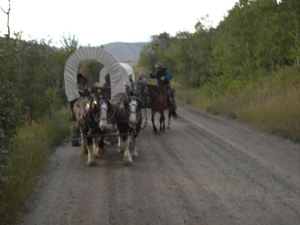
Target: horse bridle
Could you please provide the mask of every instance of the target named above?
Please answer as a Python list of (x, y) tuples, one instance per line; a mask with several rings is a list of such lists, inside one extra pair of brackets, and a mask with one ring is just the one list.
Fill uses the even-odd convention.
[[(135, 94), (140, 97), (140, 98), (133, 96), (133, 97), (137, 98), (137, 99), (141, 104), (144, 108), (144, 106), (146, 104), (148, 96), (149, 96), (148, 91), (147, 85), (143, 84), (141, 84), (140, 86), (139, 84), (138, 92)], [(145, 103), (145, 104), (144, 103), (143, 105), (143, 100)]]
[[(89, 106), (90, 109), (89, 110), (91, 114), (93, 117), (94, 121), (97, 121), (97, 117), (96, 116), (91, 108), (92, 103), (97, 104), (98, 104), (98, 101), (94, 100), (94, 99), (92, 96)], [(105, 100), (101, 100), (99, 101), (100, 107), (99, 106), (100, 110), (99, 114), (101, 114), (101, 109), (103, 109), (106, 113), (107, 115), (107, 107), (106, 109), (103, 105), (103, 103), (107, 103), (106, 102)], [(106, 120), (107, 122), (107, 117), (105, 118), (101, 118), (101, 117), (100, 115), (101, 120)]]
[[(102, 104), (107, 102), (104, 100), (100, 100), (100, 113), (101, 115), (101, 110), (102, 108), (105, 112), (107, 116), (107, 108), (103, 106), (104, 105)], [(103, 121), (107, 120), (106, 121), (108, 120), (106, 115), (105, 119), (104, 117), (103, 119), (100, 115), (101, 120), (105, 120)]]
[[(124, 109), (126, 113), (125, 112), (126, 117), (120, 116), (123, 117), (124, 121), (123, 119), (124, 122), (128, 121), (129, 116), (130, 114), (134, 114), (138, 115), (139, 114), (135, 111), (136, 112), (131, 112), (131, 110), (128, 114), (128, 110), (126, 110)], [(124, 101), (128, 101), (128, 98), (131, 99), (137, 100), (138, 101), (142, 104), (140, 99), (138, 97), (134, 96), (131, 96), (127, 97)], [(111, 117), (116, 122), (122, 122), (121, 120), (117, 120), (116, 121), (115, 116), (118, 110), (117, 109), (115, 110), (114, 111)], [(117, 103), (119, 104), (122, 102), (120, 101)], [(129, 104), (130, 106), (130, 103)]]

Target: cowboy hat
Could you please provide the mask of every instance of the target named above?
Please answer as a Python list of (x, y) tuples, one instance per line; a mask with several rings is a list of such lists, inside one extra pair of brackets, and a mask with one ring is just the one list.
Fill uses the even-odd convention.
[(80, 73), (77, 74), (77, 79), (85, 78), (85, 79), (87, 78)]
[(161, 68), (165, 69), (164, 65), (163, 64), (159, 62), (160, 63), (158, 63), (154, 66), (157, 68)]
[(80, 73), (78, 73), (77, 76), (77, 81), (78, 81), (83, 78), (85, 81), (88, 81), (88, 79)]

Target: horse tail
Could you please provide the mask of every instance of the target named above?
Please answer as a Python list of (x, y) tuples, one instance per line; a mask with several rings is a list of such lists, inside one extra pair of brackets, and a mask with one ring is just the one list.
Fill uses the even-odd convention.
[(174, 108), (171, 113), (171, 116), (175, 119), (179, 118), (177, 116), (177, 114)]

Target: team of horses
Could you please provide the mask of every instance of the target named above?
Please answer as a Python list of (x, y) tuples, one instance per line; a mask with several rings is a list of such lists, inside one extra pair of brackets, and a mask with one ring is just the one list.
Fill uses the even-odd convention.
[(110, 99), (99, 89), (88, 97), (81, 97), (74, 103), (73, 112), (76, 118), (76, 128), (80, 131), (81, 139), (81, 148), (83, 153), (87, 155), (87, 165), (90, 166), (96, 164), (95, 157), (100, 158), (106, 153), (104, 138), (112, 134), (108, 134), (108, 130), (111, 126), (116, 127), (118, 142), (118, 153), (124, 152), (123, 160), (127, 164), (133, 163), (133, 158), (138, 157), (137, 147), (136, 145), (139, 134), (142, 127), (142, 123), (146, 124), (145, 118), (142, 114), (142, 111), (151, 108), (151, 119), (153, 127), (153, 131), (157, 134), (158, 130), (155, 125), (155, 115), (157, 111), (160, 115), (159, 122), (160, 124), (159, 131), (165, 131), (165, 118), (164, 113), (168, 110), (168, 124), (167, 129), (170, 129), (170, 117), (178, 118), (176, 112), (168, 102), (168, 98), (160, 86), (148, 84), (141, 86), (134, 91), (130, 86), (125, 85), (125, 93), (121, 93), (114, 96)]

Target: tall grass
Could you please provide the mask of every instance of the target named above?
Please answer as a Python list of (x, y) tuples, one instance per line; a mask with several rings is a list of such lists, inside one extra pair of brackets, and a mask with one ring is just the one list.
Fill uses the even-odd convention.
[(54, 114), (51, 120), (45, 117), (38, 123), (32, 123), (32, 125), (22, 127), (17, 136), (13, 139), (11, 147), (6, 157), (7, 157), (6, 163), (7, 169), (4, 174), (5, 180), (4, 184), (1, 188), (0, 203), (0, 225), (12, 224), (17, 220), (19, 213), (25, 210), (26, 203), (33, 197), (33, 189), (36, 187), (39, 177), (46, 167), (49, 157), (56, 147), (62, 144), (62, 143), (70, 133), (69, 110), (63, 110)]
[[(257, 79), (249, 78), (248, 82), (241, 86), (232, 87), (236, 82), (232, 82), (228, 87), (228, 91), (219, 95), (212, 96), (206, 92), (207, 86), (201, 89), (189, 90), (183, 89), (180, 85), (176, 84), (177, 92), (177, 99), (193, 105), (207, 112), (237, 120), (248, 125), (253, 128), (265, 132), (274, 134), (296, 142), (300, 142), (300, 74), (299, 67), (292, 68), (286, 68), (274, 73), (262, 76), (256, 76)], [(232, 92), (233, 88), (239, 91)]]

